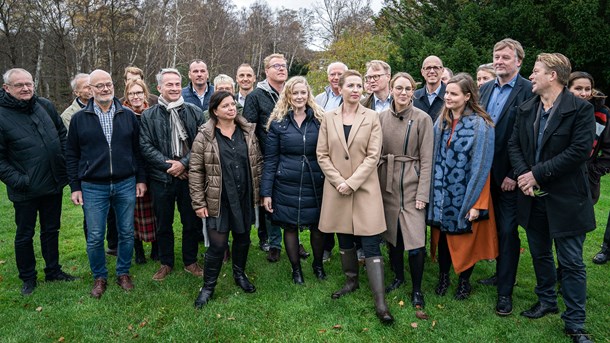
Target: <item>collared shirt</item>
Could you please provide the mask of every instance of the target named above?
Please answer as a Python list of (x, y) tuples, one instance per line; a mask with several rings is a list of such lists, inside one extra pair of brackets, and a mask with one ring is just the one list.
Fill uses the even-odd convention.
[(116, 109), (114, 102), (112, 104), (110, 108), (107, 112), (103, 112), (103, 110), (94, 102), (93, 106), (96, 114), (97, 115), (104, 134), (106, 138), (108, 145), (112, 144), (111, 143), (113, 127), (113, 120)]
[(77, 96), (76, 101), (78, 105), (79, 105), (81, 109), (86, 107), (86, 103), (85, 105)]
[(243, 106), (245, 103), (246, 96), (245, 96), (238, 92), (237, 99), (238, 102)]
[(195, 96), (197, 96), (200, 101), (202, 106), (203, 106), (205, 97), (208, 92), (210, 87), (209, 88), (206, 84), (206, 89), (204, 93), (201, 95), (198, 94), (193, 85), (192, 88), (192, 92), (193, 92)]
[(391, 103), (391, 97), (389, 94), (388, 96), (385, 100), (381, 100), (377, 98), (375, 94), (373, 94), (374, 106), (375, 112), (379, 113), (389, 108)]
[(494, 83), (493, 89), (486, 109), (488, 113), (496, 124), (500, 117), (500, 115), (513, 89), (517, 79), (518, 75), (514, 75), (516, 76), (510, 81), (502, 86), (501, 87), (497, 77)]
[(435, 99), (439, 94), (440, 90), (442, 86), (442, 84), (441, 82), (439, 86), (434, 92), (430, 93), (428, 92), (427, 87), (425, 89), (429, 104), (431, 106)]
[(342, 98), (343, 100), (341, 93), (337, 94), (336, 96), (330, 87), (326, 92), (327, 92), (327, 100), (325, 105), (324, 106), (324, 110), (326, 111), (330, 111), (335, 109), (339, 107), (342, 103)]
[(535, 162), (538, 163), (539, 161), (541, 146), (542, 140), (546, 127), (547, 122), (553, 108), (553, 107), (549, 108), (546, 112), (541, 104), (539, 111), (539, 115), (538, 113), (539, 119), (537, 137), (537, 141), (535, 158)]

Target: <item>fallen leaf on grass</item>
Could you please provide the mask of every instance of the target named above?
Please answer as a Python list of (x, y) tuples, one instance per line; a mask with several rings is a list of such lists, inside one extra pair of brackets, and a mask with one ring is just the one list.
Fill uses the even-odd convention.
[(439, 304), (436, 306), (440, 309), (443, 309), (444, 307), (444, 305), (440, 304)]
[(129, 324), (131, 325), (127, 325), (129, 326), (127, 327), (129, 331), (132, 331), (133, 329), (133, 325)]
[(65, 338), (63, 336), (59, 338), (58, 341), (59, 342), (64, 342)]
[(325, 329), (319, 329), (318, 332), (318, 333), (322, 334), (320, 333), (326, 333), (327, 330)]
[(432, 322), (432, 328), (434, 328), (436, 326), (437, 322), (438, 321), (434, 320)]
[(139, 336), (139, 334), (138, 333), (134, 333), (132, 337), (134, 338), (138, 338)]
[(233, 321), (236, 319), (233, 317), (228, 317), (227, 320)]
[(402, 300), (398, 302), (399, 306), (402, 307), (405, 305), (404, 301)]
[(413, 322), (409, 325), (413, 328), (417, 328), (418, 326), (419, 325), (415, 322)]
[(4, 281), (3, 280), (3, 278), (1, 274), (0, 276), (0, 282)]
[(338, 330), (342, 329), (342, 326), (339, 324), (334, 325), (332, 328)]
[(366, 332), (370, 330), (367, 328), (363, 328), (363, 330), (361, 331)]
[(0, 260), (0, 265), (2, 265), (6, 263), (6, 261), (4, 260)]
[(420, 310), (419, 310), (417, 311), (416, 312), (416, 317), (419, 319), (425, 320), (429, 319), (429, 316), (424, 312)]
[(40, 312), (44, 309), (40, 306), (36, 308), (37, 313), (38, 312)]
[(221, 314), (217, 314), (216, 316), (217, 318), (221, 318), (222, 317)]
[(525, 251), (525, 248), (521, 247), (523, 248), (520, 248), (520, 252), (522, 255)]
[(77, 269), (77, 267), (76, 266), (72, 266), (70, 269), (72, 270), (70, 271), (76, 271)]
[(143, 321), (139, 324), (139, 325), (140, 328), (145, 327), (143, 326), (147, 325), (147, 321), (145, 320)]

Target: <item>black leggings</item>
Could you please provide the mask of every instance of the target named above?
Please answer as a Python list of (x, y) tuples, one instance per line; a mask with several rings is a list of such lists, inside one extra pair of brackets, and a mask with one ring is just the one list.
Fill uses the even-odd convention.
[[(449, 273), (450, 268), (452, 264), (450, 252), (448, 246), (446, 233), (440, 231), (440, 235), (438, 245), (438, 255), (439, 267), (440, 273)], [(472, 273), (474, 269), (474, 264), (473, 266), (465, 270), (460, 274), (460, 278), (464, 279), (469, 280)]]
[[(208, 230), (208, 235), (210, 243), (210, 246), (207, 251), (211, 256), (218, 258), (223, 258), (225, 250), (228, 248), (228, 244), (229, 232), (221, 233), (215, 230)], [(233, 237), (232, 248), (234, 250), (244, 246), (249, 246), (251, 242), (250, 239), (250, 232), (248, 231), (245, 233), (238, 234), (236, 233), (232, 233)]]
[(352, 249), (356, 247), (356, 240), (360, 238), (365, 257), (368, 258), (368, 257), (381, 256), (381, 251), (380, 247), (381, 239), (380, 235), (377, 234), (372, 236), (356, 236), (352, 234), (347, 234), (337, 233), (339, 245), (340, 249), (345, 250)]
[[(296, 266), (300, 264), (299, 247), (299, 229), (294, 225), (281, 224), (281, 226), (284, 230), (284, 243), (285, 249), (292, 266)], [(322, 259), (324, 248), (324, 233), (318, 230), (316, 226), (309, 227), (310, 235), (310, 242), (314, 258), (313, 266), (322, 266)]]

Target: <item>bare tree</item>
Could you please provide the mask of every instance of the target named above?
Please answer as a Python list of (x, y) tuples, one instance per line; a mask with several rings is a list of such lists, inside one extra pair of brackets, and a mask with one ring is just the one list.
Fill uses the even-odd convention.
[(317, 23), (320, 27), (320, 32), (324, 45), (327, 46), (338, 40), (342, 34), (348, 30), (354, 31), (356, 30), (373, 27), (373, 23), (371, 19), (373, 12), (370, 6), (370, 0), (322, 0), (322, 2), (315, 5), (314, 8), (318, 19)]

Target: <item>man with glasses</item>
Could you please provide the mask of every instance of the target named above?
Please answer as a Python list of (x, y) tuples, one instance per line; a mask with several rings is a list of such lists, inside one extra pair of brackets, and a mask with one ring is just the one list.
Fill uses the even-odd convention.
[(348, 66), (341, 62), (334, 62), (329, 64), (327, 68), (327, 76), (329, 85), (325, 87), (324, 92), (318, 94), (315, 98), (315, 102), (320, 106), (326, 111), (332, 110), (338, 107), (342, 104), (342, 96), (340, 92), (339, 81), (344, 72), (348, 70)]
[(366, 63), (367, 72), (364, 77), (365, 81), (368, 82), (371, 93), (365, 98), (361, 102), (364, 106), (373, 110), (379, 113), (389, 108), (391, 101), (389, 86), (389, 84), (391, 77), (391, 68), (386, 62), (379, 60), (373, 60)]
[(443, 63), (439, 57), (432, 55), (425, 58), (422, 65), (421, 72), (422, 75), (425, 80), (425, 86), (415, 91), (413, 98), (413, 105), (430, 115), (433, 121), (435, 121), (444, 104), (445, 85), (442, 81), (442, 77), (444, 70)]
[(190, 80), (187, 86), (182, 89), (182, 96), (185, 102), (193, 104), (200, 108), (202, 111), (206, 111), (209, 106), (209, 101), (211, 96), (214, 92), (214, 86), (210, 84), (208, 69), (206, 63), (199, 59), (194, 59), (189, 64), (189, 69), (188, 76)]
[(158, 104), (145, 110), (141, 117), (140, 147), (147, 167), (154, 212), (157, 220), (156, 235), (161, 266), (151, 279), (162, 282), (173, 269), (175, 260), (174, 249), (174, 233), (173, 228), (175, 208), (178, 208), (182, 225), (182, 258), (185, 272), (201, 278), (204, 270), (197, 264), (198, 236), (202, 231), (203, 223), (192, 208), (189, 189), (188, 172), (191, 148), (199, 127), (205, 122), (202, 111), (198, 106), (185, 102), (181, 92), (181, 75), (178, 70), (171, 68), (164, 68), (156, 75), (160, 95)]
[(90, 75), (90, 82), (93, 98), (84, 109), (76, 113), (71, 120), (66, 149), (66, 162), (71, 191), (71, 200), (76, 205), (82, 205), (88, 229), (87, 236), (87, 253), (94, 280), (91, 296), (99, 299), (106, 290), (108, 274), (104, 249), (104, 238), (109, 207), (114, 209), (118, 234), (118, 239), (116, 268), (117, 284), (127, 292), (134, 288), (129, 272), (133, 252), (134, 236), (134, 212), (136, 197), (142, 197), (146, 191), (146, 177), (139, 151), (139, 124), (133, 112), (127, 108), (122, 107), (118, 99), (114, 97), (114, 86), (110, 74), (102, 70), (95, 70)]
[(44, 270), (46, 281), (74, 281), (74, 277), (62, 271), (59, 262), (58, 242), (63, 188), (67, 184), (66, 167), (63, 159), (66, 136), (66, 129), (51, 102), (34, 94), (34, 83), (30, 73), (20, 68), (7, 70), (3, 77), (3, 86), (0, 91), (0, 180), (6, 184), (9, 201), (13, 202), (15, 213), (16, 232), (14, 240), (16, 264), (23, 284), (21, 295), (30, 295), (37, 285), (36, 262), (33, 245), (37, 215), (40, 219), (40, 237), (42, 254), (46, 265)]

